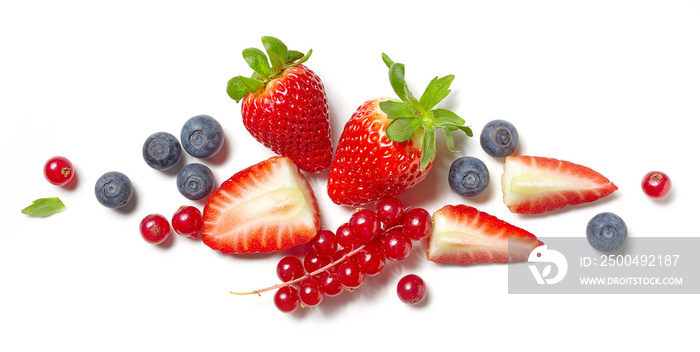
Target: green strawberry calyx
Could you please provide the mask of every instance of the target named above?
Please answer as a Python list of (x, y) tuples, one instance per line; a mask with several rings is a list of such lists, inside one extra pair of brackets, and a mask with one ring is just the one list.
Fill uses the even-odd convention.
[(392, 120), (386, 129), (387, 137), (391, 140), (397, 142), (407, 141), (415, 135), (423, 135), (421, 145), (421, 159), (420, 166), (423, 171), (435, 157), (436, 153), (435, 141), (436, 137), (435, 128), (439, 128), (443, 131), (446, 143), (450, 152), (456, 152), (452, 132), (460, 129), (469, 137), (473, 136), (472, 130), (464, 125), (465, 121), (452, 111), (434, 107), (451, 93), (449, 88), (455, 75), (448, 75), (441, 78), (435, 77), (428, 85), (420, 99), (416, 99), (409, 90), (405, 78), (405, 68), (403, 64), (392, 61), (386, 54), (382, 53), (382, 59), (389, 69), (389, 78), (393, 89), (401, 100), (387, 100), (379, 103), (380, 109)]
[(291, 67), (297, 66), (308, 60), (312, 52), (312, 49), (305, 55), (299, 51), (289, 50), (283, 42), (276, 38), (269, 36), (263, 36), (261, 40), (265, 48), (267, 55), (261, 50), (256, 48), (248, 48), (243, 50), (243, 56), (247, 63), (254, 71), (251, 77), (237, 76), (230, 79), (227, 85), (227, 94), (234, 100), (238, 102), (247, 94), (256, 92), (262, 90), (271, 81), (281, 76), (284, 71)]

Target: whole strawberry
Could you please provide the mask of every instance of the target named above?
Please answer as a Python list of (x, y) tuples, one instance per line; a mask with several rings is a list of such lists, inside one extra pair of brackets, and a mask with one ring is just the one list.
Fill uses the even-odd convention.
[(383, 54), (383, 60), (389, 68), (389, 76), (392, 87), (401, 100), (382, 98), (367, 101), (358, 108), (346, 124), (339, 140), (331, 165), (328, 182), (328, 194), (332, 201), (338, 204), (353, 206), (360, 205), (402, 193), (415, 186), (427, 176), (432, 167), (436, 152), (435, 142), (436, 136), (434, 128), (440, 128), (444, 133), (446, 142), (450, 151), (454, 152), (454, 142), (451, 131), (461, 130), (471, 137), (473, 132), (462, 124), (466, 122), (450, 110), (433, 108), (450, 93), (449, 87), (455, 77), (451, 75), (440, 78), (436, 77), (431, 81), (420, 99), (416, 99), (409, 90), (404, 77), (405, 69), (403, 64), (393, 62), (387, 55)]
[(255, 48), (248, 48), (243, 51), (243, 57), (254, 72), (250, 78), (238, 76), (229, 80), (227, 88), (228, 95), (239, 103), (242, 99), (241, 111), (244, 126), (255, 139), (277, 154), (291, 158), (300, 169), (309, 172), (319, 172), (329, 168), (332, 156), (332, 146), (329, 113), (326, 96), (322, 82), (317, 75), (302, 64), (311, 56), (311, 50), (305, 55), (297, 51), (290, 50), (278, 39), (266, 36), (261, 39), (268, 55)]

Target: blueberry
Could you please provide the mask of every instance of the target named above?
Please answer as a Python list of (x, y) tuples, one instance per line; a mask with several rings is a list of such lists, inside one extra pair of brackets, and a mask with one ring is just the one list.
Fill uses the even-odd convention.
[(112, 171), (104, 174), (98, 179), (95, 185), (95, 194), (97, 199), (103, 206), (114, 209), (124, 207), (132, 197), (133, 193), (133, 188), (130, 179), (124, 174), (120, 172)]
[(149, 166), (157, 170), (166, 170), (174, 166), (179, 161), (181, 154), (181, 148), (180, 143), (176, 137), (171, 134), (164, 132), (158, 132), (149, 136), (143, 145), (142, 154), (144, 159)]
[(589, 244), (595, 249), (602, 252), (613, 252), (618, 250), (625, 242), (627, 235), (627, 228), (625, 223), (620, 217), (613, 213), (608, 212), (604, 212), (595, 216), (587, 223), (586, 234)]
[(177, 188), (182, 195), (191, 200), (199, 200), (208, 196), (214, 188), (214, 177), (212, 171), (205, 165), (197, 163), (192, 163), (184, 166), (179, 172), (177, 178)]
[(491, 156), (496, 157), (505, 157), (510, 155), (514, 152), (518, 145), (519, 139), (517, 130), (512, 124), (504, 120), (493, 120), (486, 124), (483, 129), (480, 136), (480, 143), (484, 151)]
[(448, 176), (448, 182), (453, 191), (465, 197), (473, 197), (478, 195), (485, 190), (489, 183), (489, 173), (485, 164), (479, 159), (472, 157), (462, 157), (455, 160), (451, 165)]
[(182, 128), (180, 137), (183, 148), (192, 156), (201, 159), (205, 159), (215, 155), (220, 151), (223, 145), (224, 137), (222, 126), (213, 118), (207, 115), (198, 115), (189, 119)]

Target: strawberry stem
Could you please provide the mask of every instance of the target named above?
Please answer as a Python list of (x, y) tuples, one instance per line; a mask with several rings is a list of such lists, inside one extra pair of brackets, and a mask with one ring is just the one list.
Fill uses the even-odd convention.
[(304, 276), (262, 289), (244, 292), (240, 292), (230, 291), (231, 294), (238, 295), (243, 295), (258, 294), (260, 297), (260, 294), (269, 291), (277, 289), (297, 283), (306, 279), (312, 276), (317, 275), (343, 262), (353, 255), (354, 255), (364, 248), (366, 248), (364, 244), (349, 252), (342, 257), (335, 261), (313, 272), (305, 274)]

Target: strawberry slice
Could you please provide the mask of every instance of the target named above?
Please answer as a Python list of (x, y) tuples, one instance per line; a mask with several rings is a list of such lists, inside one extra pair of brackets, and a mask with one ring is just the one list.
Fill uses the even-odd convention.
[(504, 172), (501, 180), (504, 202), (511, 212), (525, 214), (536, 214), (559, 209), (568, 205), (572, 205), (595, 201), (612, 193), (619, 188), (601, 174), (587, 167), (566, 161), (550, 158), (527, 156), (510, 156), (505, 159)]
[(488, 263), (501, 263), (524, 262), (528, 261), (529, 254), (536, 248), (544, 244), (527, 231), (467, 205), (447, 205), (437, 211), (433, 215), (433, 229), (429, 239), (427, 250), (427, 259), (436, 263), (464, 265)]
[(226, 253), (240, 253), (269, 252), (286, 249), (306, 243), (314, 237), (320, 228), (320, 214), (318, 204), (311, 187), (292, 160), (287, 157), (272, 157), (235, 174), (210, 195), (203, 212), (202, 241), (213, 249)]

